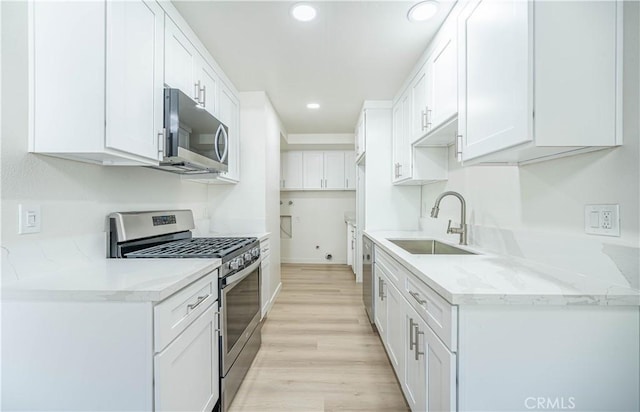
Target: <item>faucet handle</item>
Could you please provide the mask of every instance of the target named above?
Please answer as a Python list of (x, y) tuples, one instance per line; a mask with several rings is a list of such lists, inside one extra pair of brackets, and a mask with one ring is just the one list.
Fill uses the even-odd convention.
[(448, 223), (447, 232), (445, 233), (451, 234), (449, 233), (453, 233), (453, 231), (451, 227), (452, 221), (453, 220), (449, 219)]

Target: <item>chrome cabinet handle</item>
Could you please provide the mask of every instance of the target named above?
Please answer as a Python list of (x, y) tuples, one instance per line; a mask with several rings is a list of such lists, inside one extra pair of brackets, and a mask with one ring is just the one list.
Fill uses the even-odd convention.
[(346, 182), (346, 186), (348, 189), (349, 185), (349, 180), (347, 177)]
[(462, 160), (462, 140), (463, 136), (457, 132), (456, 133), (455, 141), (456, 157), (457, 161), (461, 162)]
[(418, 326), (417, 322), (414, 326), (415, 328), (415, 355), (415, 361), (419, 360), (419, 356), (424, 354), (424, 352), (419, 351), (419, 337), (420, 335), (424, 335), (424, 332), (420, 331), (418, 327)]
[(203, 107), (206, 107), (206, 85), (203, 85), (201, 89), (200, 89), (202, 93), (202, 98), (201, 103)]
[(414, 341), (414, 327), (415, 325), (412, 318), (410, 318), (409, 321), (409, 330), (410, 334), (409, 339), (409, 350), (413, 350), (416, 344)]
[(323, 185), (323, 179), (320, 179), (321, 184), (321, 188), (325, 187)]
[(428, 302), (427, 301), (420, 298), (420, 297), (419, 293), (411, 291), (409, 291), (409, 294), (421, 305), (423, 305)]
[(199, 103), (201, 103), (200, 100), (200, 86), (201, 82), (200, 81), (196, 81), (198, 82), (194, 83), (194, 100)]
[(402, 164), (400, 163), (398, 163), (398, 177), (402, 177), (403, 176), (402, 171)]
[(425, 129), (429, 129), (431, 127), (432, 123), (430, 120), (431, 120), (431, 116), (432, 110), (428, 107), (430, 106), (426, 106), (425, 115)]
[(188, 312), (189, 312), (193, 310), (198, 306), (204, 302), (210, 295), (203, 295), (205, 296), (200, 296), (198, 297), (196, 302), (192, 304), (188, 304), (187, 307)]
[(221, 331), (221, 324), (220, 315), (221, 315), (220, 311), (213, 312), (216, 317), (216, 326), (215, 324), (214, 332), (216, 332), (220, 333)]
[(427, 111), (423, 110), (421, 112), (421, 131), (424, 131), (426, 128), (426, 112)]
[(159, 132), (158, 133), (158, 152), (163, 158), (164, 152), (164, 148), (166, 133), (166, 128), (164, 128)]

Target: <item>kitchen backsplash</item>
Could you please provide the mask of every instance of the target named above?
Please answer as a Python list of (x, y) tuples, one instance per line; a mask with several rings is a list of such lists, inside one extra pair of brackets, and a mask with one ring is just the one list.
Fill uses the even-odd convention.
[[(469, 245), (479, 248), (488, 252), (506, 255), (532, 260), (552, 266), (584, 274), (584, 275), (605, 280), (618, 285), (640, 289), (640, 248), (626, 245), (617, 244), (610, 238), (587, 236), (556, 232), (544, 232), (528, 230), (515, 230), (475, 225), (469, 225)], [(446, 235), (447, 220), (425, 218), (420, 219), (420, 228), (430, 236), (439, 238), (446, 237), (453, 243), (457, 243), (459, 235)]]

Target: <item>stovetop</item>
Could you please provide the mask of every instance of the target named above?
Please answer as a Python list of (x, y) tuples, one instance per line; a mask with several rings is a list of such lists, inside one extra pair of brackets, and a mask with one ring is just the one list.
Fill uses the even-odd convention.
[(257, 238), (243, 237), (227, 237), (223, 238), (192, 238), (165, 243), (125, 253), (125, 258), (223, 258), (237, 255), (240, 250), (253, 243), (257, 242)]

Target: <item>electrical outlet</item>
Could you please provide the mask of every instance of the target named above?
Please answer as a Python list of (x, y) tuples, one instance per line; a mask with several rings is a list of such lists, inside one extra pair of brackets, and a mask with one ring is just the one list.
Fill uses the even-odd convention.
[(611, 236), (620, 236), (619, 209), (619, 205), (615, 204), (609, 205), (585, 205), (585, 232), (589, 234)]

